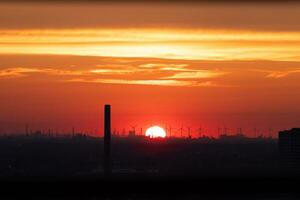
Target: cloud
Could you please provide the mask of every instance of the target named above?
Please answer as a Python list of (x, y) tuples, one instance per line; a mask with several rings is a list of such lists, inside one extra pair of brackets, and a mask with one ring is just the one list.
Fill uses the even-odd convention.
[(124, 69), (94, 69), (89, 71), (90, 73), (99, 74), (126, 74), (134, 72), (132, 70)]
[(86, 72), (81, 71), (67, 70), (56, 69), (48, 68), (34, 68), (26, 67), (28, 68), (22, 67), (17, 67), (15, 68), (8, 68), (0, 70), (0, 79), (1, 77), (3, 78), (8, 77), (15, 78), (25, 76), (34, 73), (42, 73), (50, 75), (61, 75), (59, 76), (66, 75), (82, 75)]
[(168, 68), (176, 70), (179, 70), (188, 66), (187, 64), (174, 64), (166, 63), (168, 64), (162, 63), (145, 63), (147, 64), (142, 64), (138, 66), (141, 68), (147, 68), (164, 69)]
[(0, 70), (0, 78), (3, 77), (18, 77), (26, 75), (28, 73), (34, 73), (42, 71), (40, 69), (32, 68), (27, 68), (19, 67), (17, 68), (9, 68)]
[(172, 80), (132, 80), (112, 79), (82, 79), (78, 78), (80, 79), (75, 79), (65, 80), (68, 82), (79, 82), (94, 83), (98, 83), (117, 84), (121, 84), (140, 85), (147, 85), (166, 86), (180, 86), (199, 87), (213, 87), (218, 86), (218, 85), (210, 81), (201, 82), (193, 81)]
[(166, 78), (170, 79), (190, 79), (213, 78), (220, 76), (225, 74), (225, 72), (221, 72), (209, 70), (195, 70), (191, 72), (184, 72), (176, 73), (173, 75), (169, 77)]
[(280, 71), (270, 70), (260, 70), (254, 69), (256, 70), (250, 70), (252, 71), (265, 73), (267, 74), (266, 77), (269, 78), (282, 78), (286, 77), (291, 74), (300, 73), (300, 69), (296, 69), (290, 70), (292, 69), (287, 70), (283, 71), (285, 70)]
[(272, 72), (267, 75), (268, 78), (280, 78), (285, 77), (291, 74), (298, 73), (300, 73), (300, 70), (293, 70), (289, 71), (284, 71), (286, 72), (282, 71), (278, 71)]
[[(282, 31), (258, 31), (234, 30), (230, 31), (226, 30), (202, 29), (184, 29), (168, 28), (164, 29), (154, 28), (92, 28), (90, 29), (44, 29), (0, 30), (0, 54), (40, 54), (90, 56), (140, 58), (157, 58), (174, 59), (197, 60), (261, 60), (265, 59), (272, 60), (282, 60), (299, 61), (300, 36), (300, 32)], [(139, 66), (145, 68), (160, 68), (162, 67), (154, 63), (149, 63)], [(173, 66), (179, 70), (181, 66)]]
[(116, 3), (101, 3), (98, 0), (97, 4), (85, 3), (83, 2), (79, 4), (66, 3), (67, 1), (58, 4), (49, 2), (35, 4), (23, 2), (9, 4), (7, 0), (0, 4), (0, 29), (12, 28), (13, 29), (20, 28), (24, 29), (29, 28), (43, 29), (51, 27), (56, 28), (72, 28), (111, 27), (115, 28), (124, 27), (173, 27), (177, 28), (181, 27), (206, 28), (214, 28), (230, 30), (234, 29), (269, 30), (283, 30), (300, 31), (299, 20), (300, 16), (299, 9), (299, 4), (285, 2), (279, 3), (270, 1), (266, 4), (258, 5), (258, 0), (251, 3), (242, 4), (229, 2), (217, 4), (212, 4), (206, 3), (202, 4), (192, 3), (169, 3), (138, 3), (131, 3), (119, 1)]
[[(200, 67), (193, 66), (193, 69), (189, 64), (183, 63), (176, 63), (175, 59), (172, 64), (169, 60), (160, 60), (160, 62), (147, 62), (147, 59), (136, 61), (135, 59), (131, 62), (126, 62), (122, 64), (118, 63), (118, 59), (115, 61), (111, 60), (109, 63), (99, 64), (95, 63), (85, 67), (77, 67), (72, 65), (61, 67), (58, 66), (54, 67), (17, 67), (7, 68), (0, 70), (0, 77), (13, 77), (15, 78), (27, 76), (33, 79), (36, 75), (41, 76), (51, 76), (52, 80), (54, 79), (58, 81), (84, 82), (108, 84), (155, 85), (168, 86), (181, 86), (206, 87), (217, 86), (215, 79), (225, 74), (223, 71), (213, 69), (209, 70), (205, 70)], [(200, 79), (207, 79), (204, 81)]]

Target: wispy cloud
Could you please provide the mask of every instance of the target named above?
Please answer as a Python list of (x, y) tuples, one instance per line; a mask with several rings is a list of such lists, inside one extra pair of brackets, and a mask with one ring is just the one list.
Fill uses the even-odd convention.
[(141, 68), (149, 68), (160, 69), (164, 69), (168, 68), (170, 69), (179, 70), (188, 66), (187, 64), (180, 64), (164, 63), (145, 63), (147, 64), (142, 64), (138, 66)]
[(90, 73), (99, 74), (125, 74), (134, 72), (132, 70), (124, 69), (94, 69), (89, 71)]
[(170, 79), (195, 79), (210, 78), (214, 78), (226, 74), (225, 72), (221, 72), (210, 70), (195, 70), (191, 72), (184, 72), (176, 73), (173, 75), (166, 78)]
[(32, 68), (27, 68), (19, 67), (17, 68), (9, 68), (0, 70), (0, 77), (18, 77), (23, 76), (29, 73), (33, 73), (42, 71), (40, 69)]
[(266, 77), (269, 78), (283, 78), (288, 76), (289, 75), (297, 73), (300, 73), (300, 69), (288, 69), (279, 71), (275, 70), (264, 70), (256, 69), (254, 70), (250, 70), (252, 71), (265, 73), (267, 74)]
[(193, 81), (172, 80), (132, 80), (112, 79), (82, 79), (78, 78), (80, 79), (75, 79), (65, 80), (68, 82), (78, 82), (95, 83), (99, 83), (116, 84), (120, 84), (139, 85), (147, 85), (166, 86), (179, 86), (198, 87), (213, 87), (218, 86), (217, 84), (210, 81), (201, 82)]
[(42, 73), (52, 75), (82, 75), (86, 72), (82, 71), (68, 70), (48, 68), (39, 68), (21, 67), (18, 67), (14, 68), (8, 68), (0, 70), (0, 77), (4, 78), (7, 77), (12, 77), (17, 78), (15, 77), (20, 77), (35, 73)]
[(282, 71), (278, 71), (269, 73), (267, 76), (267, 77), (272, 78), (280, 78), (285, 77), (291, 74), (298, 73), (300, 73), (300, 70), (292, 70), (290, 71), (285, 71), (287, 72)]
[(212, 70), (205, 69), (205, 70), (200, 67), (195, 67), (191, 68), (190, 65), (183, 63), (170, 63), (170, 61), (151, 62), (147, 63), (145, 59), (142, 63), (137, 62), (119, 64), (113, 63), (100, 65), (98, 64), (84, 68), (84, 67), (77, 68), (73, 66), (71, 67), (22, 67), (8, 68), (0, 70), (0, 78), (11, 77), (15, 78), (34, 75), (41, 76), (50, 76), (55, 77), (55, 80), (61, 81), (84, 82), (110, 84), (152, 85), (171, 86), (187, 86), (206, 87), (217, 86), (216, 81), (217, 78), (227, 73), (219, 70), (211, 69)]

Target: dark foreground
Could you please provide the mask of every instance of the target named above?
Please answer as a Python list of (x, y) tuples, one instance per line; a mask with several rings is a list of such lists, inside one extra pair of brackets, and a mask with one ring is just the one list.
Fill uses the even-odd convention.
[(101, 139), (78, 136), (70, 138), (55, 138), (38, 135), (37, 136), (15, 137), (6, 137), (0, 138), (0, 199), (22, 198), (41, 199), (168, 199), (294, 199), (300, 198), (300, 177), (298, 172), (281, 168), (279, 164), (278, 146), (276, 140), (238, 138), (238, 140), (216, 140), (204, 138), (196, 140), (184, 139), (169, 139), (160, 141), (146, 140), (142, 138), (114, 138), (112, 145), (112, 173), (110, 177), (103, 176), (103, 143)]
[(300, 182), (299, 176), (288, 175), (268, 176), (239, 176), (235, 175), (221, 176), (206, 176), (202, 177), (196, 176), (155, 176), (143, 174), (138, 175), (130, 174), (115, 174), (110, 178), (104, 178), (99, 176), (89, 177), (71, 177), (67, 178), (51, 177), (12, 178), (8, 179), (2, 179), (1, 186), (1, 193), (0, 197), (11, 198), (18, 197), (36, 199), (128, 199), (225, 199), (300, 199), (300, 192), (299, 188)]

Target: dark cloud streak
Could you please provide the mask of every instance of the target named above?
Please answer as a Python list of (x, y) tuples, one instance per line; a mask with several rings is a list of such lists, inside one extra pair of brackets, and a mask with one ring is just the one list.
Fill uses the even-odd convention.
[(250, 3), (228, 3), (222, 2), (215, 4), (190, 2), (185, 4), (177, 3), (154, 3), (116, 2), (110, 3), (105, 1), (101, 3), (41, 3), (27, 2), (15, 4), (16, 3), (0, 3), (0, 29), (29, 29), (64, 28), (115, 28), (130, 27), (134, 28), (145, 27), (156, 27), (167, 28), (171, 27), (182, 28), (226, 29), (266, 30), (287, 31), (300, 31), (300, 26), (299, 22), (300, 16), (300, 3), (258, 3), (254, 2)]

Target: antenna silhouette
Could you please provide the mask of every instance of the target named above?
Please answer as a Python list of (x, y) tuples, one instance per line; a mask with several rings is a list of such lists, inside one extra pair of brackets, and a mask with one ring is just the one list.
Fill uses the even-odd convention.
[(228, 129), (225, 125), (223, 129), (223, 134), (226, 135), (227, 135), (227, 131)]
[(218, 135), (220, 138), (222, 128), (218, 128)]
[(129, 135), (131, 136), (135, 136), (136, 134), (136, 125), (131, 125), (130, 127), (132, 128), (130, 132), (129, 130)]
[(27, 123), (25, 126), (25, 132), (28, 137), (29, 132), (29, 128)]
[(116, 136), (117, 136), (117, 132), (115, 128), (113, 130), (113, 135)]
[(180, 130), (181, 138), (183, 137), (183, 127), (181, 126)]
[(201, 126), (198, 130), (198, 137), (200, 138), (202, 134), (202, 128)]
[(124, 137), (126, 134), (126, 129), (124, 127), (122, 131), (122, 136)]
[(135, 133), (136, 125), (131, 125), (132, 131), (134, 131)]
[(188, 138), (191, 138), (191, 127), (188, 127)]
[(242, 128), (238, 128), (237, 131), (238, 134), (242, 134)]
[(170, 125), (169, 130), (170, 137), (172, 137), (172, 127)]
[(269, 128), (269, 137), (272, 138), (273, 129), (271, 128)]

